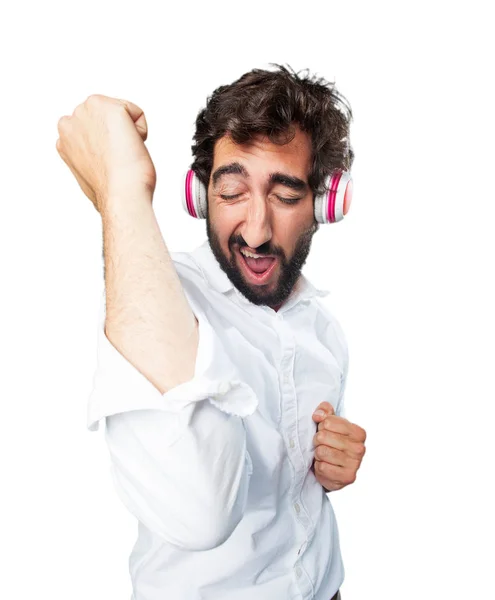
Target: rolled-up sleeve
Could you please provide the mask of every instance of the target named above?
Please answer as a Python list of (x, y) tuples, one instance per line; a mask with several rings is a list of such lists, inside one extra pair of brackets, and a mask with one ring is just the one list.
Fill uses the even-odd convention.
[(222, 544), (232, 533), (242, 518), (245, 509), (252, 468), (252, 462), (246, 446), (245, 419), (257, 409), (258, 401), (251, 387), (238, 379), (218, 336), (210, 325), (200, 304), (185, 286), (185, 291), (199, 324), (199, 342), (194, 377), (163, 394), (112, 345), (105, 333), (105, 295), (103, 291), (98, 324), (98, 361), (88, 405), (87, 426), (90, 431), (97, 431), (100, 419), (106, 418), (105, 439), (110, 453), (112, 479), (119, 497), (130, 512), (161, 539), (183, 550), (206, 550)]

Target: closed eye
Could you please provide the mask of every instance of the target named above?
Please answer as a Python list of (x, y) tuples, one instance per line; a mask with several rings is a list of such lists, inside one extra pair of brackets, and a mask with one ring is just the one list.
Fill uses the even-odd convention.
[[(301, 197), (291, 198), (286, 198), (276, 195), (277, 198), (284, 203), (289, 204), (295, 204), (299, 199), (300, 201)], [(237, 194), (235, 195), (220, 195), (221, 198), (225, 200), (232, 200), (242, 195), (243, 194)]]
[(301, 199), (301, 197), (291, 198), (285, 198), (278, 196), (276, 197), (283, 202), (287, 204), (294, 204)]

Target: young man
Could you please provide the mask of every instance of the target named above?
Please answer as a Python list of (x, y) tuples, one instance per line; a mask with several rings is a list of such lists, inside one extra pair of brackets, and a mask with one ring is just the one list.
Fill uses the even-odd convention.
[(300, 273), (319, 223), (315, 218), (314, 198), (322, 192), (325, 178), (336, 169), (349, 170), (354, 156), (347, 139), (351, 113), (331, 84), (277, 67), (276, 71), (253, 70), (228, 86), (217, 88), (196, 120), (193, 170), (205, 197), (208, 240), (192, 252), (169, 253), (160, 232), (152, 206), (157, 175), (145, 145), (147, 125), (143, 111), (131, 102), (95, 95), (59, 121), (58, 151), (103, 219), (105, 290), (99, 330), (98, 365), (88, 409), (88, 428), (95, 431), (104, 417), (114, 485), (123, 503), (139, 521), (139, 536), (129, 562), (135, 600), (250, 600), (337, 599), (344, 574), (334, 513), (327, 493), (353, 482), (365, 451), (365, 431), (341, 416), (348, 365), (347, 344), (339, 323), (316, 299), (326, 293), (317, 289)]

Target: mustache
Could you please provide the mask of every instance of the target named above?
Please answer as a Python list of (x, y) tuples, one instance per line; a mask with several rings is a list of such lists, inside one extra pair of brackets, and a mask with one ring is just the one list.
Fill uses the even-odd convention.
[[(266, 243), (254, 249), (257, 254), (261, 255), (274, 256), (278, 255), (282, 256), (283, 254), (280, 250), (273, 248), (269, 247), (269, 242)], [(240, 247), (251, 247), (242, 239), (244, 238), (237, 236), (233, 236), (229, 241), (229, 246), (231, 250), (234, 245), (238, 245)]]

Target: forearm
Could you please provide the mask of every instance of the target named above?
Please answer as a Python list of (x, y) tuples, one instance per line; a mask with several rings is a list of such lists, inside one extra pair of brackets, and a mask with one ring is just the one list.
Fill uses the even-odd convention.
[(106, 298), (106, 310), (105, 333), (116, 349), (163, 393), (174, 387), (191, 379), (194, 374), (198, 342), (198, 331), (197, 322), (186, 298), (178, 275), (160, 231), (152, 206), (152, 194), (143, 190), (134, 195), (127, 191), (108, 197), (102, 211)]

